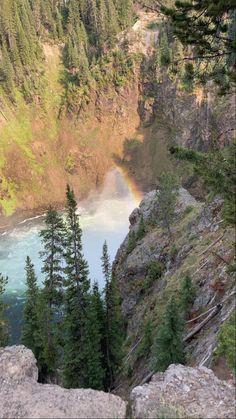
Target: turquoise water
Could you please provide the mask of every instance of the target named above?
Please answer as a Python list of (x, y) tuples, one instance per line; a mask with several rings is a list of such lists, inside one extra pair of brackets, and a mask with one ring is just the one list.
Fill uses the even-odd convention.
[[(84, 254), (89, 264), (91, 282), (96, 280), (102, 289), (104, 281), (102, 273), (100, 260), (104, 241), (107, 240), (110, 255), (112, 261), (128, 230), (129, 223), (128, 219), (131, 212), (137, 206), (138, 202), (127, 184), (125, 178), (119, 170), (113, 169), (107, 174), (103, 188), (100, 192), (92, 193), (87, 200), (78, 203), (80, 216), (81, 226), (83, 230), (83, 238)], [(24, 301), (25, 279), (25, 273), (24, 269), (26, 256), (29, 255), (34, 264), (39, 283), (42, 284), (43, 278), (41, 271), (42, 264), (38, 254), (42, 248), (38, 234), (44, 225), (44, 216), (39, 216), (32, 219), (24, 220), (11, 230), (3, 233), (0, 237), (0, 272), (9, 277), (5, 298), (10, 307), (8, 313), (10, 320), (12, 332), (12, 343), (18, 342), (21, 322), (21, 314)]]

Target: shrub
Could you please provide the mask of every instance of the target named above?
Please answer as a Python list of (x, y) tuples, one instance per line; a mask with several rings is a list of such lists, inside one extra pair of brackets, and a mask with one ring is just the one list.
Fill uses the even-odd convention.
[(175, 258), (178, 252), (178, 249), (176, 245), (174, 244), (173, 244), (170, 250), (170, 255), (172, 259), (176, 259)]
[(192, 212), (193, 210), (193, 206), (189, 205), (190, 206), (187, 206), (184, 212), (185, 216), (186, 215)]
[(162, 262), (158, 261), (151, 261), (148, 267), (147, 274), (145, 278), (144, 285), (144, 289), (147, 290), (148, 290), (157, 279), (160, 278), (164, 270), (164, 265)]

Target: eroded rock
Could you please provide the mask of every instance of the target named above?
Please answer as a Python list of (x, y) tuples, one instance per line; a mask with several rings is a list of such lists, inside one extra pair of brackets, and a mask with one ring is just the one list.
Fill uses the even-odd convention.
[(175, 418), (193, 418), (216, 419), (231, 418), (235, 417), (235, 389), (233, 384), (218, 379), (211, 370), (204, 367), (192, 368), (180, 365), (171, 365), (165, 373), (159, 373), (154, 375), (151, 382), (142, 386), (135, 387), (131, 394), (133, 417), (138, 419), (162, 417)]
[(42, 384), (37, 383), (38, 371), (36, 365), (36, 361), (32, 352), (23, 346), (13, 346), (0, 349), (0, 418), (78, 418), (124, 418), (126, 411), (126, 403), (119, 397), (106, 393), (89, 389), (77, 389), (67, 390), (56, 385)]

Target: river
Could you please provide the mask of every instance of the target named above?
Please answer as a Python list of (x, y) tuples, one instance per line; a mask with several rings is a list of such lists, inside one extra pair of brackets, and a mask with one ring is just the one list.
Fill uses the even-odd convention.
[[(87, 199), (78, 203), (80, 217), (80, 221), (83, 232), (83, 244), (84, 254), (89, 264), (91, 282), (96, 280), (102, 289), (104, 281), (101, 268), (101, 259), (102, 247), (105, 240), (107, 241), (111, 260), (113, 260), (119, 246), (128, 232), (129, 216), (132, 211), (138, 204), (141, 199), (141, 195), (130, 181), (119, 169), (113, 168), (107, 175), (102, 189), (100, 191), (91, 193)], [(2, 233), (0, 236), (0, 272), (4, 275), (8, 275), (8, 283), (5, 295), (5, 299), (9, 306), (7, 313), (10, 321), (11, 331), (11, 344), (18, 342), (22, 319), (22, 308), (24, 303), (25, 281), (25, 273), (24, 269), (26, 256), (30, 256), (34, 264), (39, 284), (42, 284), (43, 278), (41, 271), (42, 264), (39, 255), (39, 253), (42, 248), (38, 233), (43, 228), (44, 224), (45, 215), (43, 215), (21, 221), (12, 229)]]

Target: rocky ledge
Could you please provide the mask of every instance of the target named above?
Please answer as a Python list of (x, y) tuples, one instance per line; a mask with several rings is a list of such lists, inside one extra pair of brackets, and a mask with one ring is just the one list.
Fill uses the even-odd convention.
[(132, 408), (133, 417), (136, 419), (147, 418), (158, 418), (179, 419), (177, 418), (214, 419), (231, 418), (235, 417), (235, 389), (232, 383), (219, 380), (212, 371), (204, 367), (192, 368), (180, 365), (171, 365), (165, 373), (158, 373), (154, 375), (151, 382), (142, 386), (135, 387), (131, 392)]
[(38, 371), (33, 353), (28, 349), (23, 346), (13, 346), (0, 349), (0, 418), (95, 418), (124, 418), (126, 414), (126, 403), (119, 397), (106, 393), (89, 389), (75, 389), (67, 390), (56, 385), (42, 384), (37, 383)]
[(4, 348), (0, 349), (0, 419), (15, 418), (60, 418), (97, 418), (122, 419), (131, 417), (137, 419), (161, 418), (176, 419), (180, 418), (215, 419), (231, 418), (235, 417), (235, 390), (233, 383), (219, 380), (212, 371), (204, 367), (192, 368), (179, 365), (171, 365), (165, 373), (158, 373), (153, 376), (151, 382), (135, 387), (131, 393), (131, 404), (132, 412), (127, 414), (126, 409), (127, 405), (120, 397), (99, 391), (88, 389), (72, 389), (68, 390), (52, 384), (41, 384), (37, 383), (38, 373), (35, 357), (30, 350), (21, 345)]

